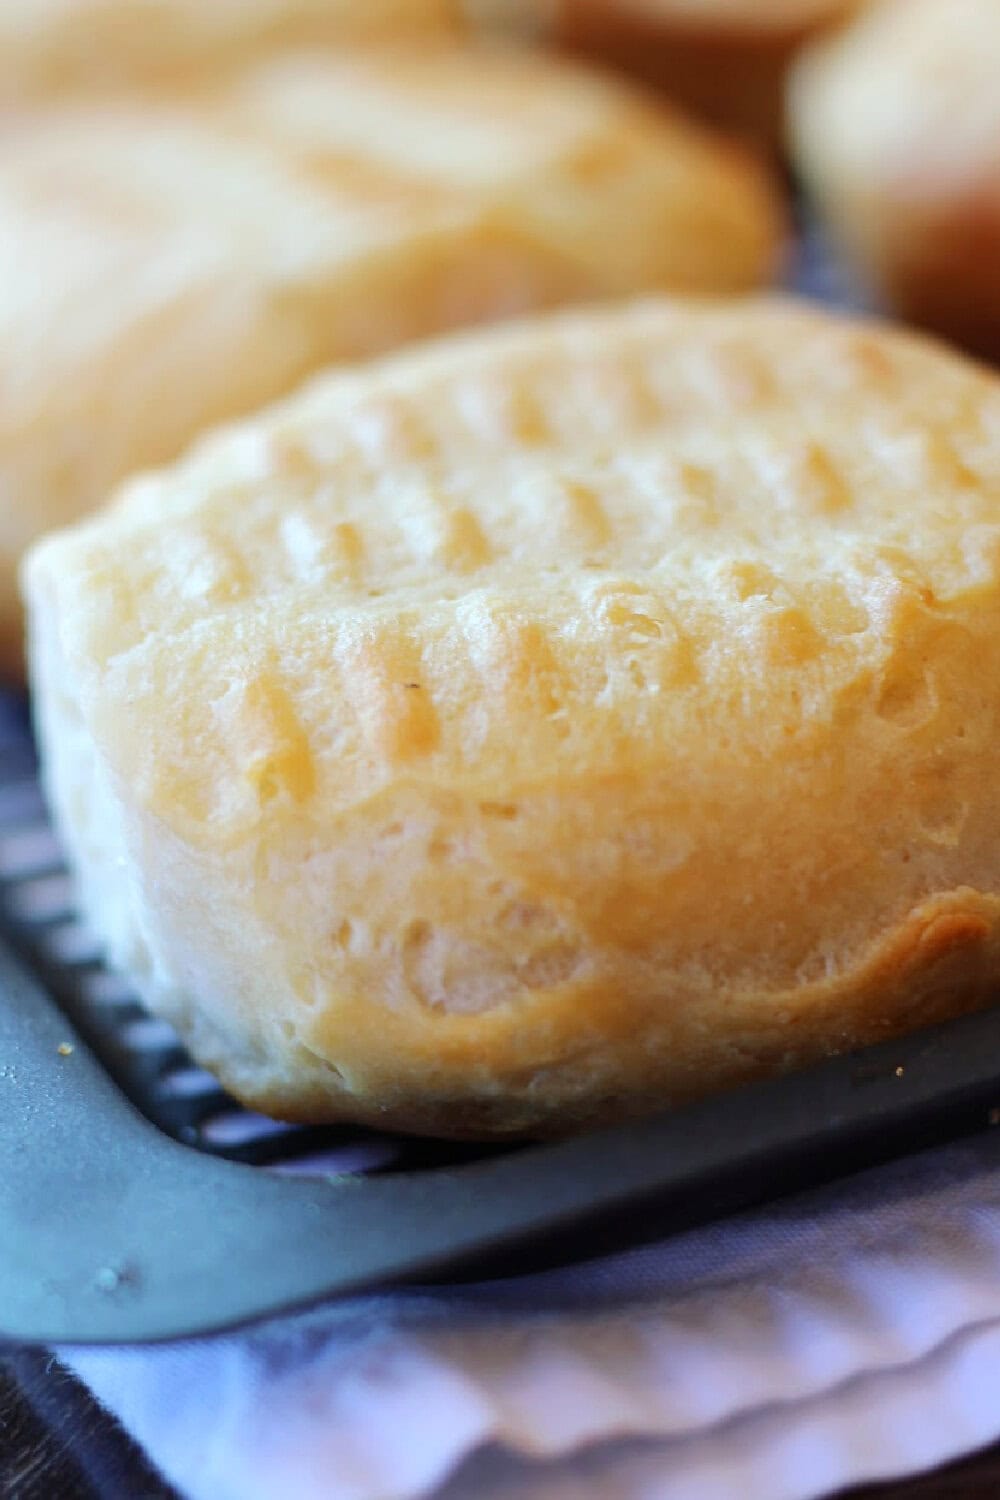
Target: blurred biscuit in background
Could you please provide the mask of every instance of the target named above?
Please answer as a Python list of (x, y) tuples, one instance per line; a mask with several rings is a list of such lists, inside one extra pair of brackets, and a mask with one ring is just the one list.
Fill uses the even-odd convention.
[(685, 291), (739, 292), (771, 277), (782, 230), (775, 187), (755, 164), (672, 113), (652, 107), (616, 81), (539, 56), (445, 46), (431, 49), (290, 56), (247, 71), (210, 95), (52, 105), (19, 112), (0, 135), (0, 653), (7, 671), (20, 669), (20, 613), (15, 591), (16, 560), (32, 537), (95, 506), (125, 473), (171, 460), (201, 428), (251, 410), (326, 362), (362, 356), (440, 330), (578, 299), (659, 287)]
[(875, 290), (901, 316), (945, 335), (982, 355), (1000, 358), (1000, 3), (996, 0), (885, 0), (837, 37), (808, 51), (797, 66), (790, 87), (791, 140), (797, 164), (825, 214), (832, 233)]
[(377, 41), (407, 33), (415, 35), (456, 30), (461, 14), (461, 0), (0, 0), (0, 98), (21, 98), (34, 93), (177, 79), (177, 75), (209, 74), (261, 50), (288, 45)]
[(792, 60), (804, 43), (849, 15), (863, 0), (558, 0), (552, 9), (554, 34), (571, 49), (621, 68), (662, 88), (678, 102), (720, 126), (777, 148), (782, 142), (784, 77)]

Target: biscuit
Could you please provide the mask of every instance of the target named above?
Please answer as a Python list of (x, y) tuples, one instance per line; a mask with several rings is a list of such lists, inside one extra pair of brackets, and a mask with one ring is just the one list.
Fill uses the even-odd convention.
[(803, 44), (845, 18), (862, 0), (561, 0), (555, 11), (554, 34), (569, 48), (594, 59), (617, 66), (667, 91), (677, 102), (723, 128), (748, 136), (776, 148), (782, 142), (784, 81), (790, 63)]
[(197, 431), (281, 395), (306, 374), (331, 361), (366, 355), (418, 336), (543, 305), (653, 287), (738, 291), (770, 276), (781, 230), (776, 191), (758, 169), (677, 115), (650, 107), (623, 86), (548, 59), (445, 47), (398, 55), (390, 51), (283, 58), (250, 70), (209, 100), (82, 103), (24, 111), (0, 140), (0, 646), (8, 673), (20, 659), (20, 623), (14, 576), (18, 556), (31, 537), (96, 505), (127, 472), (172, 460)]
[(26, 566), (37, 712), (47, 787), (92, 926), (151, 1007), (175, 1023), (196, 1055), (248, 1104), (292, 1119), (369, 1121), (453, 1135), (557, 1132), (666, 1105), (990, 1003), (1000, 977), (1000, 701), (990, 687), (1000, 656), (1000, 380), (914, 336), (779, 302), (660, 302), (558, 315), (440, 341), (323, 379), (272, 412), (208, 439), (176, 469), (131, 482), (111, 509), (37, 546)]
[(873, 8), (842, 35), (808, 52), (797, 67), (790, 91), (791, 141), (796, 160), (841, 245), (877, 294), (904, 318), (943, 334), (979, 354), (1000, 358), (1000, 16), (996, 0), (890, 0)]
[(447, 33), (458, 30), (463, 0), (0, 0), (0, 99), (11, 100), (83, 90), (115, 88), (123, 84), (172, 82), (208, 74), (275, 47), (379, 41), (405, 34)]

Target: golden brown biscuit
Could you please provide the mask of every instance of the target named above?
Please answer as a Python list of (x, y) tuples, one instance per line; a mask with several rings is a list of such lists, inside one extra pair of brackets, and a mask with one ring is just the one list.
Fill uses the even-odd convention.
[(0, 99), (21, 99), (34, 94), (182, 78), (212, 73), (254, 53), (278, 47), (381, 40), (402, 34), (423, 34), (458, 30), (464, 0), (0, 0)]
[(30, 538), (89, 509), (128, 471), (170, 460), (199, 429), (272, 399), (321, 364), (384, 349), (409, 338), (542, 305), (649, 287), (737, 291), (768, 277), (775, 259), (780, 216), (773, 187), (754, 167), (672, 113), (652, 109), (620, 85), (547, 59), (446, 49), (402, 54), (305, 55), (252, 69), (221, 94), (200, 101), (84, 104), (24, 112), (0, 140), (0, 639), (6, 669), (16, 668), (21, 640), (14, 576), (18, 556)]
[(612, 63), (664, 89), (680, 103), (724, 128), (748, 135), (771, 146), (781, 145), (784, 80), (792, 59), (805, 42), (846, 17), (863, 0), (557, 0), (553, 25), (556, 36), (572, 49), (603, 62)]
[(558, 316), (443, 342), (325, 379), (273, 412), (209, 440), (177, 469), (131, 483), (111, 510), (38, 546), (27, 563), (36, 697), (48, 788), (92, 925), (153, 1008), (175, 1021), (196, 1055), (249, 1104), (293, 1118), (370, 1120), (452, 1134), (556, 1130), (649, 1109), (988, 1003), (1000, 978), (1000, 694), (1000, 380), (912, 336), (779, 303), (662, 303)]
[(797, 69), (790, 93), (792, 141), (797, 161), (843, 245), (870, 282), (902, 316), (946, 335), (980, 353), (1000, 358), (1000, 6), (993, 0), (891, 0), (879, 5), (840, 36), (806, 55)]

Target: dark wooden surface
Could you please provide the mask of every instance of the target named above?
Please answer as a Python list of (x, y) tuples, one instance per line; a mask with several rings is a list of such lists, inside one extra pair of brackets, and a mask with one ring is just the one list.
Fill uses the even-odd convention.
[(143, 1455), (112, 1418), (99, 1407), (76, 1379), (43, 1351), (20, 1351), (0, 1354), (0, 1497), (4, 1500), (176, 1500), (175, 1493), (160, 1480)]
[(1000, 1495), (1000, 1443), (971, 1457), (928, 1474), (904, 1481), (853, 1489), (842, 1494), (839, 1500), (997, 1500)]
[[(64, 1369), (42, 1352), (0, 1354), (0, 1500), (177, 1500), (176, 1494), (159, 1479), (143, 1456), (118, 1425), (92, 1401), (85, 1389)], [(1000, 1500), (1000, 1444), (967, 1459), (921, 1477), (843, 1492), (839, 1500)]]

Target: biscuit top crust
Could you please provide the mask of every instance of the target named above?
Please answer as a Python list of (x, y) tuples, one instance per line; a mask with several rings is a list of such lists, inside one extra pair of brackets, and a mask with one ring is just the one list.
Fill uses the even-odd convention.
[(444, 341), (321, 380), (270, 413), (208, 439), (175, 469), (130, 482), (109, 511), (36, 547), (26, 571), (39, 629), (58, 631), (58, 646), (99, 749), (139, 801), (186, 841), (222, 849), (252, 838), (273, 815), (329, 819), (394, 785), (415, 783), (503, 805), (527, 788), (676, 778), (677, 795), (791, 761), (829, 755), (862, 719), (941, 738), (953, 687), (928, 674), (927, 661), (947, 658), (968, 689), (979, 668), (960, 642), (1000, 604), (1000, 380), (927, 341), (770, 299), (735, 305), (652, 303), (560, 316)]
[(114, 85), (141, 79), (176, 78), (238, 61), (259, 49), (308, 42), (373, 41), (408, 33), (455, 30), (463, 12), (460, 0), (0, 0), (0, 98), (24, 97), (29, 93)]
[(848, 173), (855, 163), (866, 179), (875, 174), (899, 192), (909, 187), (916, 197), (950, 188), (958, 194), (977, 184), (984, 172), (1000, 176), (1000, 7), (992, 0), (885, 0), (865, 11), (851, 27), (811, 49), (797, 66), (792, 89), (793, 114), (804, 148), (820, 162), (828, 155)]

